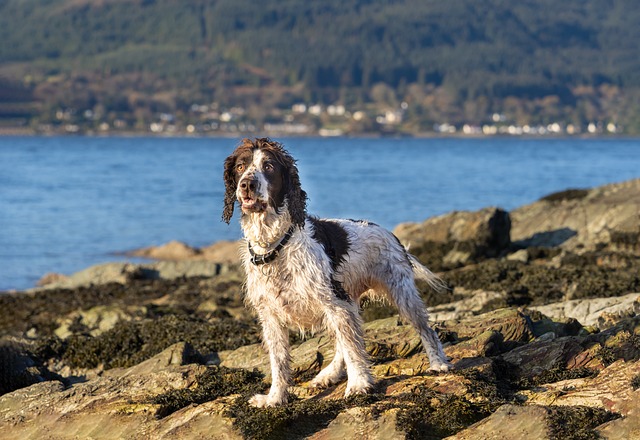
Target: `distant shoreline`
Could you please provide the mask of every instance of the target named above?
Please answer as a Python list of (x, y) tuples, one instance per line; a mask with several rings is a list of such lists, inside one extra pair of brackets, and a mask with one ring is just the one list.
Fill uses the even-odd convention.
[(112, 133), (87, 132), (79, 133), (56, 132), (46, 133), (40, 133), (30, 129), (10, 129), (0, 128), (0, 138), (11, 137), (71, 137), (114, 138), (224, 138), (234, 139), (266, 137), (275, 138), (319, 138), (323, 139), (340, 138), (365, 139), (369, 138), (376, 139), (384, 138), (393, 139), (411, 138), (420, 139), (538, 139), (592, 139), (596, 140), (617, 139), (640, 139), (640, 135), (624, 134), (606, 134), (602, 133), (592, 134), (585, 133), (573, 134), (547, 134), (543, 135), (525, 134), (520, 135), (508, 134), (467, 134), (459, 132), (453, 133), (444, 133), (428, 132), (391, 134), (373, 133), (345, 134), (337, 136), (323, 136), (317, 133), (301, 134), (287, 134), (274, 132), (233, 134), (232, 133), (196, 134), (183, 132), (175, 133), (157, 133), (132, 131)]

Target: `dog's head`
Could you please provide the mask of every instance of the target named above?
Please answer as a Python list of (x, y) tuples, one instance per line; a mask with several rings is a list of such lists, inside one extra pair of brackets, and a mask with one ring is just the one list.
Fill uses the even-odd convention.
[(224, 166), (225, 196), (224, 201), (223, 220), (228, 224), (233, 216), (235, 202), (238, 202), (244, 214), (257, 213), (264, 213), (271, 207), (278, 213), (286, 206), (294, 224), (303, 226), (306, 215), (306, 194), (301, 188), (298, 172), (295, 161), (280, 143), (271, 140), (266, 138), (251, 140), (245, 138), (236, 149), (225, 161)]

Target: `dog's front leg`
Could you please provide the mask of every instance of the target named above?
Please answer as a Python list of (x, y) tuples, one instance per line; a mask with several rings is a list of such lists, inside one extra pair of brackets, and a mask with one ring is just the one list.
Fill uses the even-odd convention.
[(336, 350), (340, 352), (346, 365), (347, 375), (347, 386), (344, 397), (360, 394), (365, 394), (373, 387), (373, 379), (370, 372), (368, 357), (365, 348), (361, 317), (357, 305), (351, 301), (345, 301), (337, 299), (327, 306), (325, 320), (330, 332), (336, 336)]
[(287, 403), (287, 390), (290, 378), (290, 368), (289, 337), (287, 328), (279, 323), (273, 315), (259, 312), (259, 315), (263, 331), (263, 343), (268, 351), (270, 360), (272, 381), (270, 390), (267, 395), (257, 394), (252, 397), (249, 402), (253, 406), (258, 407), (275, 406)]

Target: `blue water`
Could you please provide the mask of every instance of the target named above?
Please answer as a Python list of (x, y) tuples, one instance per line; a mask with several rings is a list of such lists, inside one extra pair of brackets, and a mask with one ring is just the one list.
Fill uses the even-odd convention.
[[(123, 259), (117, 252), (179, 240), (194, 246), (203, 246), (222, 239), (236, 239), (241, 236), (236, 217), (229, 226), (220, 220), (223, 194), (222, 163), (240, 139), (177, 138), (0, 137), (0, 290), (30, 288), (46, 272), (71, 273), (101, 262)], [(640, 177), (640, 140), (626, 139), (587, 140), (573, 139), (546, 139), (526, 140), (514, 138), (471, 139), (407, 139), (291, 138), (281, 140), (298, 161), (303, 185), (309, 195), (309, 212), (324, 217), (367, 218), (389, 228), (405, 221), (417, 221), (453, 210), (474, 210), (487, 206), (500, 206), (509, 210), (531, 202), (549, 193), (569, 188), (589, 187)]]

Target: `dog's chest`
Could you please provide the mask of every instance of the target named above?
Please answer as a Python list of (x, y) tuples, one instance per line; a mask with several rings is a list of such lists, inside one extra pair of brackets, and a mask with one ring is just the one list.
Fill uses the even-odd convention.
[(322, 319), (323, 308), (318, 294), (322, 287), (319, 283), (308, 277), (301, 277), (300, 274), (294, 275), (291, 269), (282, 266), (275, 272), (272, 267), (267, 271), (262, 271), (260, 267), (254, 267), (248, 275), (248, 289), (247, 293), (249, 302), (255, 307), (266, 311), (270, 314), (277, 316), (282, 323), (303, 327), (317, 326)]

